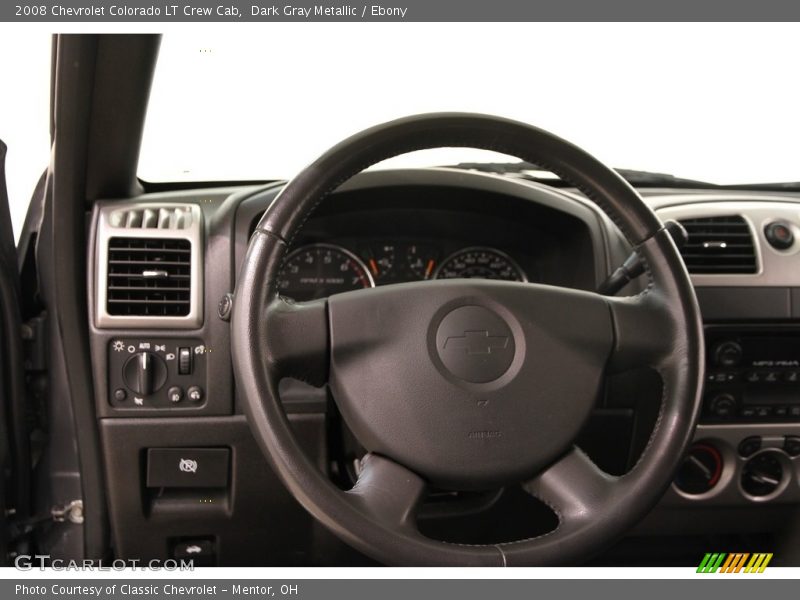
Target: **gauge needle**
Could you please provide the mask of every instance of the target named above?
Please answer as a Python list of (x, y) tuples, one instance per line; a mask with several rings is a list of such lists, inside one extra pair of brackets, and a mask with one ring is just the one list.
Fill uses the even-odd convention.
[(780, 484), (780, 480), (769, 476), (765, 474), (756, 474), (751, 475), (754, 482), (761, 483), (765, 483), (777, 486)]
[(369, 261), (369, 265), (372, 271), (374, 276), (378, 276), (378, 268), (377, 263), (374, 258), (370, 258)]
[(706, 477), (710, 479), (712, 476), (712, 472), (707, 466), (694, 456), (690, 455), (688, 459), (704, 473)]
[(430, 259), (427, 264), (425, 272), (425, 279), (429, 278), (433, 270), (434, 266), (435, 263), (433, 259)]

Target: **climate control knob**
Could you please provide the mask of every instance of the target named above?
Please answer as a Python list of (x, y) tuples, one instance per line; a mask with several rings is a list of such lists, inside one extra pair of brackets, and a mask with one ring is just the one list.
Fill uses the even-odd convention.
[(144, 351), (134, 354), (128, 359), (123, 367), (123, 376), (126, 386), (137, 394), (145, 396), (150, 395), (159, 390), (166, 382), (168, 373), (166, 364), (160, 357), (153, 353)]
[(678, 469), (674, 483), (677, 488), (687, 494), (694, 495), (700, 495), (710, 491), (719, 483), (723, 469), (723, 461), (720, 451), (710, 443), (696, 443), (691, 448)]
[(756, 455), (745, 464), (741, 477), (741, 485), (744, 492), (752, 497), (761, 498), (775, 494), (783, 484), (785, 475), (783, 465), (777, 452), (767, 451)]

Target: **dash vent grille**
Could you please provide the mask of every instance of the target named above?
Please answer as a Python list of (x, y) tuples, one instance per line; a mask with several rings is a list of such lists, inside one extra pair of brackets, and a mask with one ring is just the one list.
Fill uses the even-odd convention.
[(107, 311), (109, 315), (126, 316), (179, 317), (189, 315), (191, 308), (191, 241), (184, 239), (111, 237), (108, 244)]
[(114, 211), (110, 216), (109, 221), (113, 227), (132, 229), (156, 229), (183, 230), (191, 227), (193, 220), (193, 214), (190, 206), (177, 206), (173, 207), (153, 207), (122, 209)]
[(686, 219), (679, 222), (687, 229), (688, 239), (681, 252), (688, 271), (693, 274), (751, 274), (757, 272), (757, 260), (752, 233), (747, 221), (739, 215)]

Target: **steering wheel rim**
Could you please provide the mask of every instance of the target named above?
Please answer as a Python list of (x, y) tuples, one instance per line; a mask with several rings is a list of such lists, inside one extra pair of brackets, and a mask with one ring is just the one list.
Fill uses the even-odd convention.
[[(692, 436), (701, 398), (703, 340), (700, 316), (690, 278), (669, 235), (635, 190), (612, 170), (572, 144), (531, 125), (487, 115), (446, 113), (411, 116), (369, 129), (339, 143), (295, 177), (268, 208), (253, 235), (238, 279), (231, 322), (232, 348), (236, 380), (251, 428), (267, 459), (296, 499), (317, 519), (350, 545), (385, 564), (490, 566), (568, 564), (584, 558), (629, 528), (659, 500)], [(608, 214), (645, 261), (648, 286), (643, 293), (622, 299), (539, 285), (468, 281), (411, 283), (343, 294), (324, 300), (297, 304), (281, 299), (275, 286), (281, 263), (297, 232), (323, 199), (346, 180), (375, 163), (403, 153), (444, 146), (475, 147), (512, 155), (549, 169), (576, 186)], [(560, 525), (545, 536), (503, 544), (471, 547), (423, 538), (414, 525), (415, 509), (424, 497), (427, 482), (467, 488), (501, 484), (513, 478), (555, 511)], [(643, 365), (656, 369), (663, 380), (661, 409), (651, 437), (637, 464), (623, 476), (613, 477), (600, 471), (572, 442), (595, 398), (589, 397), (607, 372)], [(369, 452), (355, 488), (341, 492), (302, 452), (280, 403), (277, 384), (285, 376), (320, 385), (328, 382), (346, 422)], [(506, 345), (478, 382), (463, 370), (478, 364), (472, 358), (445, 354), (444, 347), (472, 324)], [(559, 386), (548, 357), (563, 358), (583, 371), (585, 382), (564, 383), (566, 404), (548, 391)], [(374, 387), (357, 371), (378, 366), (395, 365), (398, 377), (379, 369), (389, 392)], [(430, 441), (447, 417), (457, 434)], [(355, 315), (371, 315), (371, 327), (352, 328)], [(536, 401), (517, 402), (520, 393), (535, 387)], [(414, 307), (414, 326), (403, 307)], [(365, 402), (376, 394), (389, 400)], [(529, 307), (535, 307), (539, 320), (531, 318)], [(481, 413), (472, 401), (486, 402)]]

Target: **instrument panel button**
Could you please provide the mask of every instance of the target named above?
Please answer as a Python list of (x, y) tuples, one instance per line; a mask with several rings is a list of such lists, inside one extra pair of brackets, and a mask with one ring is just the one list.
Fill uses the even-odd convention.
[(168, 396), (171, 402), (175, 403), (179, 403), (183, 399), (184, 393), (183, 389), (177, 386), (172, 386), (168, 391)]
[(195, 402), (200, 402), (203, 398), (203, 390), (198, 386), (192, 386), (188, 389), (187, 394), (189, 399)]
[(768, 224), (764, 229), (765, 237), (771, 246), (779, 250), (785, 250), (791, 247), (794, 243), (794, 235), (791, 228), (785, 223), (776, 221)]
[(738, 447), (738, 451), (739, 455), (746, 458), (754, 454), (761, 449), (762, 441), (760, 436), (750, 436), (741, 441)]
[(724, 367), (733, 367), (737, 365), (741, 362), (743, 355), (743, 350), (741, 345), (737, 342), (731, 341), (727, 341), (719, 344), (714, 351), (714, 359), (717, 365)]
[(734, 397), (729, 394), (719, 394), (712, 399), (709, 405), (709, 409), (712, 414), (717, 417), (729, 417), (734, 415), (736, 407), (736, 401)]
[(796, 436), (786, 436), (784, 442), (783, 449), (784, 447), (785, 452), (791, 456), (796, 456), (800, 455), (800, 437)]
[(227, 487), (229, 478), (230, 450), (226, 448), (149, 448), (147, 452), (147, 462), (146, 487), (153, 488), (222, 488)]

